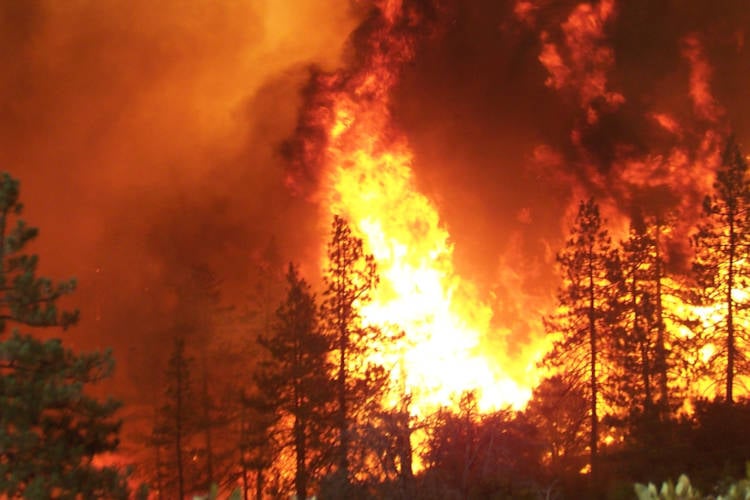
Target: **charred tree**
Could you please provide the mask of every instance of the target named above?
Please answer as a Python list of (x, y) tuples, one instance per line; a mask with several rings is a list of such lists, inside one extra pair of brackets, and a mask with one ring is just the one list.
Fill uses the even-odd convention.
[(614, 332), (614, 345), (610, 353), (614, 367), (610, 385), (618, 407), (642, 414), (651, 414), (654, 408), (651, 343), (650, 334), (653, 312), (651, 296), (646, 289), (649, 279), (648, 275), (649, 269), (648, 255), (652, 244), (641, 220), (631, 222), (629, 238), (621, 244), (621, 265), (622, 279), (619, 292), (614, 297), (619, 316)]
[(750, 284), (750, 265), (747, 261), (750, 244), (750, 182), (748, 178), (747, 163), (735, 141), (731, 138), (724, 152), (721, 166), (716, 175), (713, 194), (705, 197), (703, 207), (704, 216), (692, 240), (695, 251), (693, 269), (696, 280), (701, 290), (702, 305), (710, 307), (720, 305), (723, 310), (722, 318), (708, 329), (704, 342), (718, 347), (706, 364), (710, 366), (723, 366), (724, 400), (731, 405), (734, 401), (734, 388), (737, 374), (747, 368), (747, 362), (743, 354), (748, 341), (748, 334), (743, 326), (748, 304), (746, 299), (740, 297)]
[(557, 258), (563, 282), (558, 294), (559, 312), (545, 319), (548, 331), (562, 335), (546, 358), (547, 362), (563, 370), (568, 379), (576, 380), (586, 387), (586, 395), (589, 406), (589, 451), (592, 485), (596, 486), (599, 439), (599, 407), (602, 396), (600, 385), (606, 377), (602, 369), (604, 353), (611, 333), (610, 328), (613, 319), (612, 296), (621, 281), (617, 275), (619, 265), (617, 253), (612, 247), (611, 239), (599, 213), (599, 208), (592, 198), (581, 203), (570, 236), (564, 248), (558, 253)]

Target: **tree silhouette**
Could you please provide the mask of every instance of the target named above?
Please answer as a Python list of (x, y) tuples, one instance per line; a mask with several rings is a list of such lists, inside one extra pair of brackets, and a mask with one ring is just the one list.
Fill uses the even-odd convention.
[[(236, 374), (229, 373), (234, 360), (227, 353), (231, 350), (236, 357), (236, 345), (228, 345), (222, 334), (232, 322), (233, 306), (222, 305), (221, 288), (222, 282), (213, 270), (206, 264), (194, 264), (185, 267), (173, 280), (171, 284), (177, 299), (170, 333), (174, 336), (183, 340), (195, 359), (190, 365), (193, 403), (191, 422), (197, 437), (191, 441), (192, 457), (189, 463), (197, 472), (191, 475), (196, 486), (207, 492), (212, 485), (227, 482), (234, 463), (232, 455), (237, 451), (228, 436), (231, 432), (228, 406), (220, 404), (220, 398), (226, 393), (237, 393), (228, 387), (237, 379)], [(243, 365), (248, 363), (245, 357)]]
[(663, 230), (662, 223), (655, 218), (636, 214), (631, 223), (628, 239), (621, 243), (621, 276), (620, 289), (616, 298), (619, 316), (613, 339), (612, 360), (617, 369), (611, 380), (611, 392), (615, 393), (616, 405), (629, 411), (662, 419), (668, 416), (670, 411), (670, 398), (668, 384), (668, 371), (670, 364), (667, 358), (667, 330), (664, 315), (665, 274), (659, 239)]
[(329, 375), (331, 368), (328, 358), (328, 340), (319, 330), (317, 305), (309, 286), (299, 275), (296, 267), (290, 263), (286, 277), (288, 289), (286, 299), (277, 310), (275, 323), (272, 328), (272, 336), (259, 336), (259, 343), (270, 354), (270, 358), (262, 363), (256, 375), (256, 383), (261, 394), (276, 412), (282, 427), (291, 419), (291, 429), (279, 429), (287, 436), (281, 441), (290, 443), (295, 457), (295, 470), (294, 487), (297, 498), (307, 498), (311, 474), (310, 459), (315, 447), (320, 448), (321, 425), (325, 419), (326, 410), (332, 399), (333, 393)]
[(750, 264), (747, 260), (750, 243), (750, 183), (748, 179), (747, 164), (735, 140), (730, 138), (722, 158), (722, 164), (717, 173), (713, 194), (705, 197), (703, 206), (704, 216), (692, 240), (695, 250), (693, 271), (701, 291), (701, 304), (708, 307), (719, 306), (725, 311), (717, 321), (712, 321), (703, 339), (705, 344), (711, 344), (716, 350), (705, 365), (714, 368), (723, 367), (724, 392), (726, 403), (733, 404), (735, 380), (738, 373), (746, 373), (748, 365), (744, 353), (748, 346), (748, 333), (743, 326), (747, 319), (748, 300), (740, 297), (750, 284)]
[[(365, 253), (362, 240), (354, 237), (350, 228), (341, 217), (335, 215), (332, 226), (331, 240), (328, 245), (328, 267), (324, 275), (325, 289), (321, 315), (324, 332), (328, 337), (335, 359), (335, 388), (336, 410), (333, 424), (338, 434), (337, 466), (338, 493), (347, 497), (350, 483), (350, 455), (353, 451), (351, 442), (357, 420), (363, 421), (367, 413), (379, 408), (389, 375), (383, 367), (366, 361), (366, 356), (377, 344), (387, 342), (388, 338), (381, 330), (363, 324), (359, 308), (371, 301), (371, 291), (379, 281), (373, 256)], [(366, 451), (360, 449), (358, 455)]]
[(562, 334), (546, 357), (546, 362), (566, 371), (568, 378), (586, 383), (586, 396), (589, 403), (589, 449), (592, 484), (596, 485), (599, 436), (598, 427), (599, 421), (600, 385), (606, 377), (602, 370), (602, 353), (613, 317), (612, 296), (620, 280), (616, 273), (618, 266), (617, 252), (612, 248), (611, 239), (599, 213), (599, 208), (593, 199), (581, 202), (570, 236), (557, 258), (563, 282), (558, 294), (559, 309), (558, 313), (545, 319), (548, 332)]
[(7, 323), (32, 327), (60, 326), (64, 329), (76, 323), (78, 318), (78, 311), (58, 311), (56, 302), (61, 297), (74, 291), (77, 282), (73, 279), (54, 284), (49, 279), (36, 276), (38, 256), (22, 253), (24, 246), (38, 235), (38, 229), (28, 226), (20, 217), (24, 206), (19, 202), (20, 182), (4, 172), (0, 176), (0, 333), (5, 332)]
[(244, 499), (247, 500), (250, 485), (248, 472), (252, 471), (255, 475), (255, 496), (256, 500), (264, 499), (265, 474), (272, 464), (278, 448), (277, 441), (273, 431), (278, 420), (275, 409), (263, 396), (256, 392), (247, 394), (244, 390), (241, 396), (239, 420), (240, 430), (239, 442), (241, 474), (244, 495)]

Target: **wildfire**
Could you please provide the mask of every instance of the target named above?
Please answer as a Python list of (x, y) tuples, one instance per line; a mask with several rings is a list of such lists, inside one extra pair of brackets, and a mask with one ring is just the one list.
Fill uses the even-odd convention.
[(474, 286), (456, 273), (453, 261), (453, 246), (448, 230), (441, 222), (437, 207), (415, 185), (413, 166), (414, 159), (407, 142), (391, 125), (389, 109), (389, 92), (397, 76), (398, 66), (391, 54), (410, 54), (410, 38), (393, 34), (394, 24), (414, 17), (412, 13), (399, 20), (400, 2), (387, 2), (381, 8), (387, 15), (375, 37), (382, 37), (371, 46), (387, 48), (373, 54), (357, 75), (348, 79), (340, 75), (323, 81), (327, 88), (327, 146), (324, 153), (323, 197), (329, 220), (332, 213), (344, 216), (375, 258), (381, 279), (373, 301), (361, 310), (366, 322), (404, 332), (403, 338), (384, 348), (380, 361), (392, 370), (394, 385), (411, 394), (414, 414), (423, 414), (440, 405), (451, 405), (453, 397), (466, 390), (476, 390), (481, 409), (488, 410), (509, 404), (520, 407), (530, 398), (530, 389), (512, 378), (497, 361), (499, 354), (483, 351), (483, 339), (490, 330), (491, 309), (479, 296)]
[[(493, 311), (472, 282), (459, 275), (454, 264), (453, 241), (435, 203), (418, 189), (414, 171), (415, 159), (406, 137), (392, 124), (390, 95), (404, 63), (413, 58), (416, 34), (425, 23), (418, 2), (378, 0), (375, 13), (365, 21), (353, 39), (356, 63), (336, 73), (315, 75), (312, 91), (299, 133), (303, 144), (296, 144), (297, 169), (313, 179), (326, 222), (334, 213), (345, 218), (377, 262), (381, 281), (372, 302), (361, 310), (366, 322), (405, 334), (382, 349), (377, 360), (392, 370), (394, 387), (411, 394), (414, 413), (424, 414), (440, 405), (454, 406), (454, 397), (464, 391), (475, 389), (481, 410), (489, 410), (508, 404), (521, 408), (530, 397), (533, 368), (523, 373), (518, 366), (529, 365), (544, 347), (525, 351), (523, 361), (503, 362), (505, 354), (489, 346), (488, 338), (503, 336), (492, 327)], [(571, 95), (580, 112), (569, 135), (587, 181), (567, 180), (583, 192), (587, 184), (612, 196), (602, 202), (614, 236), (627, 234), (627, 221), (620, 202), (633, 203), (633, 193), (654, 192), (661, 188), (682, 193), (676, 207), (686, 221), (697, 218), (700, 197), (710, 190), (723, 135), (715, 125), (723, 111), (710, 92), (711, 69), (699, 36), (692, 35), (682, 38), (682, 56), (690, 70), (690, 96), (696, 115), (708, 121), (694, 131), (665, 110), (651, 110), (644, 115), (676, 141), (669, 149), (641, 155), (636, 148), (617, 145), (606, 170), (598, 167), (583, 138), (601, 124), (600, 117), (618, 112), (627, 101), (624, 92), (609, 75), (615, 64), (614, 50), (610, 45), (607, 29), (619, 14), (614, 0), (577, 4), (558, 27), (548, 26), (539, 32), (539, 62), (547, 71), (546, 86), (552, 91)], [(534, 150), (533, 160), (560, 178), (561, 151), (543, 143)], [(537, 2), (517, 1), (514, 14), (531, 29), (536, 29)], [(687, 231), (687, 222), (677, 222), (681, 231)], [(700, 144), (687, 147), (697, 137)]]

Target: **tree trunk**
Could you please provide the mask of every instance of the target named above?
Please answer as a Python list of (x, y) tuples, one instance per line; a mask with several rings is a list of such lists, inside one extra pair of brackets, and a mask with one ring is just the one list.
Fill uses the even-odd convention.
[(264, 483), (263, 468), (256, 468), (256, 500), (262, 500), (263, 496), (263, 487)]
[(640, 322), (641, 319), (639, 314), (638, 295), (637, 264), (635, 264), (631, 270), (632, 274), (631, 283), (631, 306), (634, 314), (633, 327), (633, 333), (637, 340), (639, 346), (640, 354), (641, 376), (644, 389), (644, 411), (650, 413), (653, 407), (653, 400), (651, 388), (651, 383), (650, 362), (648, 350), (648, 339), (647, 330), (643, 328)]
[(732, 290), (734, 285), (734, 268), (736, 249), (736, 239), (734, 214), (731, 210), (728, 217), (729, 229), (729, 247), (727, 285), (726, 297), (727, 317), (727, 358), (726, 381), (726, 402), (731, 405), (733, 400), (734, 357), (735, 359), (733, 304)]
[(179, 500), (184, 500), (184, 475), (182, 459), (182, 433), (183, 429), (182, 406), (183, 401), (182, 400), (182, 373), (181, 366), (178, 365), (177, 375), (176, 408), (176, 423), (175, 434), (176, 460), (178, 476), (178, 482)]
[(211, 432), (212, 423), (211, 421), (210, 402), (208, 391), (208, 380), (207, 365), (205, 353), (201, 356), (203, 376), (202, 385), (203, 420), (206, 451), (206, 456), (207, 488), (210, 488), (214, 481), (213, 464), (212, 433)]
[(660, 405), (660, 417), (662, 420), (669, 414), (669, 399), (667, 369), (665, 341), (665, 327), (663, 315), (662, 292), (662, 264), (660, 250), (661, 223), (658, 220), (656, 224), (655, 245), (655, 259), (654, 264), (655, 272), (656, 294), (655, 300), (657, 329), (656, 352), (656, 367), (659, 377)]
[(593, 260), (593, 250), (589, 248), (588, 261), (589, 303), (588, 311), (589, 329), (590, 355), (591, 360), (590, 371), (590, 379), (591, 399), (590, 404), (591, 418), (590, 441), (590, 456), (591, 482), (594, 487), (597, 483), (598, 426), (597, 407), (597, 374), (596, 370), (597, 358), (597, 339), (595, 309), (595, 286)]
[(411, 438), (412, 430), (409, 423), (409, 414), (408, 408), (398, 413), (397, 444), (399, 453), (400, 465), (399, 478), (402, 484), (403, 498), (414, 498), (414, 480), (412, 459), (413, 451), (411, 444)]
[(240, 393), (240, 400), (241, 404), (240, 409), (240, 460), (242, 471), (243, 495), (243, 500), (248, 500), (249, 488), (248, 470), (246, 452), (247, 454), (248, 428), (246, 402), (246, 396), (243, 390)]
[(340, 333), (340, 343), (339, 347), (340, 351), (338, 373), (338, 394), (339, 412), (338, 419), (340, 447), (339, 452), (339, 472), (344, 483), (348, 485), (348, 471), (349, 467), (348, 460), (348, 449), (349, 445), (348, 440), (347, 424), (346, 379), (346, 334), (345, 331)]
[(295, 416), (294, 427), (295, 448), (296, 456), (295, 487), (297, 498), (303, 500), (307, 497), (307, 481), (306, 458), (306, 451), (305, 428), (304, 423), (299, 416)]
[[(337, 298), (338, 304), (337, 311), (339, 360), (337, 386), (339, 410), (338, 414), (339, 440), (339, 472), (345, 489), (348, 485), (349, 475), (348, 451), (349, 447), (347, 405), (346, 368), (347, 357), (349, 316), (348, 311), (349, 305), (345, 296), (346, 292), (346, 284), (342, 275), (338, 275), (337, 293), (341, 295)], [(344, 266), (346, 249), (339, 240), (336, 255), (339, 261), (336, 267), (341, 270)]]

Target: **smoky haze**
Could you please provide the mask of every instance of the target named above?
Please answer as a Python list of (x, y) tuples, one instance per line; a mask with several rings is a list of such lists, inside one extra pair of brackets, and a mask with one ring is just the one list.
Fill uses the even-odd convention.
[(213, 2), (148, 1), (60, 2), (54, 0), (0, 3), (0, 166), (20, 179), (26, 220), (41, 229), (33, 249), (41, 256), (41, 274), (57, 278), (77, 277), (80, 289), (65, 305), (81, 308), (81, 325), (63, 336), (77, 349), (92, 349), (113, 346), (117, 362), (116, 385), (118, 395), (130, 403), (152, 398), (171, 343), (168, 329), (176, 308), (175, 288), (195, 266), (209, 266), (223, 283), (224, 300), (236, 303), (245, 298), (264, 250), (273, 239), (282, 259), (308, 260), (307, 269), (315, 269), (310, 242), (320, 229), (304, 201), (290, 196), (283, 184), (284, 166), (275, 150), (292, 129), (310, 64), (333, 69), (339, 62), (341, 48), (357, 21), (347, 0), (314, 1), (310, 0)]

